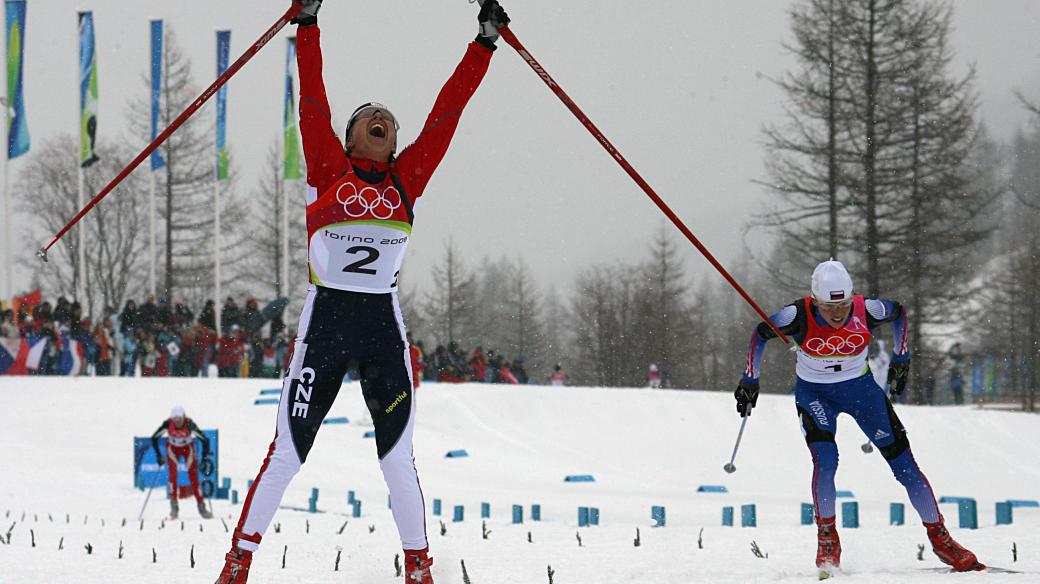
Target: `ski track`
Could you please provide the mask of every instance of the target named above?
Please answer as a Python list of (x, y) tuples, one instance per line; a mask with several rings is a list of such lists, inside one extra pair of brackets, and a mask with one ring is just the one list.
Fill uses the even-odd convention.
[[(661, 392), (583, 388), (528, 388), (430, 384), (418, 390), (416, 457), (429, 508), (434, 497), (443, 499), (444, 517), (427, 516), (437, 584), (462, 583), (461, 559), (473, 584), (544, 583), (551, 564), (556, 584), (816, 582), (814, 527), (799, 525), (799, 503), (809, 501), (810, 462), (793, 416), (790, 396), (763, 396), (746, 432), (733, 476), (723, 473), (738, 423), (728, 392)], [(0, 378), (1, 420), (7, 447), (0, 450), (0, 537), (11, 533), (10, 545), (0, 544), (0, 583), (212, 582), (230, 541), (220, 518), (233, 530), (241, 507), (214, 500), (215, 520), (200, 521), (191, 500), (181, 503), (182, 520), (161, 522), (168, 507), (160, 489), (153, 493), (142, 525), (135, 520), (145, 495), (131, 487), (133, 435), (147, 436), (177, 402), (204, 428), (220, 428), (221, 469), (244, 499), (246, 480), (254, 476), (272, 435), (275, 408), (251, 405), (260, 388), (273, 387), (272, 380), (244, 380)], [(948, 574), (928, 549), (918, 562), (916, 545), (928, 542), (908, 503), (906, 527), (887, 527), (888, 502), (907, 500), (880, 457), (859, 452), (862, 436), (850, 418), (841, 423), (837, 440), (843, 450), (837, 488), (856, 492), (862, 528), (842, 529), (843, 569), (834, 582), (1040, 582), (1040, 509), (1015, 509), (1013, 526), (994, 526), (993, 502), (1009, 498), (1040, 499), (1040, 472), (1031, 446), (1040, 442), (1038, 417), (964, 407), (924, 408), (896, 406), (910, 433), (916, 456), (939, 495), (974, 496), (978, 502), (980, 530), (958, 530), (956, 506), (942, 505), (953, 535), (987, 563), (1023, 573)], [(400, 549), (371, 440), (361, 439), (365, 406), (355, 383), (344, 387), (329, 416), (348, 416), (351, 425), (323, 427), (308, 461), (282, 500), (284, 506), (303, 507), (313, 485), (321, 488), (318, 514), (281, 509), (265, 537), (252, 569), (254, 582), (395, 582), (393, 562)], [(721, 506), (742, 504), (757, 503), (759, 528), (720, 527)], [(601, 527), (577, 528), (576, 506), (599, 506)], [(668, 527), (650, 528), (650, 505), (666, 505)], [(362, 518), (346, 517), (348, 488), (364, 501)], [(480, 501), (491, 502), (490, 538), (481, 539)], [(594, 474), (595, 484), (566, 484), (563, 474)], [(728, 494), (697, 494), (698, 484), (726, 484)], [(524, 504), (524, 525), (510, 525), (510, 505)], [(465, 505), (466, 521), (451, 522), (452, 506)], [(530, 522), (531, 503), (542, 504), (543, 522)], [(469, 458), (445, 459), (445, 451), (466, 448)], [(748, 547), (754, 540), (769, 557), (755, 558)], [(1018, 545), (1019, 562), (1011, 562), (1012, 541)], [(338, 549), (342, 553), (339, 572), (332, 571)], [(632, 545), (638, 527), (642, 545)], [(696, 545), (702, 527), (704, 550)]]

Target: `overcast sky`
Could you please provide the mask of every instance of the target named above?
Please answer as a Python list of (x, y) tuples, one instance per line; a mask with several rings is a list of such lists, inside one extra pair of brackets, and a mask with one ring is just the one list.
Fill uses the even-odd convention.
[[(514, 32), (557, 81), (720, 260), (729, 265), (743, 253), (744, 240), (761, 250), (769, 240), (765, 234), (743, 234), (748, 218), (767, 201), (766, 192), (752, 181), (763, 177), (761, 127), (781, 115), (782, 95), (769, 80), (796, 66), (780, 45), (790, 39), (787, 0), (739, 0), (628, 2), (505, 0)], [(597, 262), (642, 257), (663, 216), (504, 41), (483, 83), (465, 113), (452, 146), (420, 205), (404, 277), (423, 286), (450, 237), (458, 244), (470, 265), (504, 254), (526, 258), (540, 282), (567, 288), (578, 270)], [(97, 34), (100, 98), (98, 142), (128, 139), (136, 148), (146, 145), (146, 137), (127, 136), (127, 100), (147, 95), (148, 19), (164, 17), (192, 58), (199, 91), (215, 77), (215, 29), (232, 29), (232, 61), (285, 10), (283, 0), (185, 1), (29, 0), (24, 76), (29, 128), (34, 145), (59, 132), (74, 133), (78, 126), (78, 55), (76, 10), (93, 9)], [(327, 88), (338, 130), (356, 105), (372, 99), (386, 103), (401, 121), (401, 144), (414, 140), (436, 95), (476, 32), (476, 6), (461, 0), (371, 2), (326, 0), (320, 14)], [(1033, 0), (957, 0), (953, 37), (957, 74), (976, 63), (982, 114), (994, 137), (1005, 140), (1028, 120), (1012, 93), (1016, 88), (1040, 98), (1040, 3)], [(229, 142), (241, 189), (250, 189), (281, 129), (285, 41), (279, 38), (263, 50), (229, 84)], [(46, 236), (17, 233), (16, 253), (30, 255)], [(686, 243), (690, 272), (705, 275), (711, 267)], [(28, 273), (16, 273), (16, 290), (28, 286)], [(9, 171), (17, 173), (24, 158), (10, 162)], [(197, 115), (214, 116), (210, 106)]]

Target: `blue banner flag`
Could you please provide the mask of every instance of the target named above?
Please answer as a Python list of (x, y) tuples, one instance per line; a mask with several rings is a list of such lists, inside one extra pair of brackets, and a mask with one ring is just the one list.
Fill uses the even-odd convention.
[[(217, 180), (224, 180), (228, 178), (229, 164), (226, 136), (227, 84), (225, 84), (217, 91), (216, 152), (216, 170)], [(228, 67), (231, 31), (217, 31), (217, 77), (223, 74)]]
[(23, 95), (23, 78), (22, 71), (23, 63), (26, 14), (26, 0), (6, 0), (7, 85), (6, 102), (8, 104), (6, 117), (8, 132), (8, 159), (13, 159), (29, 151), (30, 142), (25, 113)]
[(96, 48), (94, 38), (94, 28), (92, 12), (79, 12), (80, 50), (80, 102), (81, 106), (80, 127), (80, 165), (86, 168), (98, 160), (94, 150), (96, 134), (98, 105), (98, 84)]
[(284, 180), (297, 180), (302, 178), (300, 145), (295, 107), (293, 70), (296, 64), (296, 38), (291, 36), (288, 40), (288, 46), (286, 66), (286, 71), (284, 121)]
[[(151, 40), (151, 66), (150, 70), (151, 82), (151, 135), (150, 140), (154, 141), (158, 134), (158, 127), (160, 115), (160, 105), (163, 65), (163, 43), (164, 29), (162, 20), (150, 20)], [(164, 167), (165, 163), (160, 153), (160, 149), (156, 149), (150, 156), (151, 170), (155, 171)]]

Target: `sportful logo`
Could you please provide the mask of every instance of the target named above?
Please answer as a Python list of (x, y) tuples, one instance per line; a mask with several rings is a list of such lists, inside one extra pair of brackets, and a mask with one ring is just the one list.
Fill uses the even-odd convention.
[[(805, 349), (824, 356), (833, 355), (849, 356), (857, 353), (865, 347), (865, 341), (864, 337), (858, 334), (852, 334), (847, 337), (833, 336), (825, 340), (821, 338), (817, 337), (810, 338), (804, 345)], [(823, 353), (826, 349), (830, 353)]]
[(358, 218), (369, 216), (382, 220), (389, 219), (397, 209), (401, 207), (402, 201), (400, 193), (394, 186), (390, 186), (380, 191), (368, 185), (359, 192), (354, 184), (350, 182), (346, 182), (337, 189), (336, 198), (344, 207), (344, 211), (348, 216)]

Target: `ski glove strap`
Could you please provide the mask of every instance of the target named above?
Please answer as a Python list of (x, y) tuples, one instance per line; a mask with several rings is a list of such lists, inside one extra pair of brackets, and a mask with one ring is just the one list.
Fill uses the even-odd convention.
[(321, 6), (322, 0), (295, 0), (304, 6), (300, 13), (289, 22), (292, 24), (296, 24), (300, 26), (311, 26), (317, 24), (317, 14)]
[(750, 382), (742, 379), (739, 383), (734, 395), (737, 403), (736, 408), (741, 417), (745, 417), (750, 415), (752, 409), (756, 406), (759, 393), (759, 384), (755, 382)]
[(897, 396), (903, 393), (907, 384), (910, 370), (910, 360), (903, 362), (892, 362), (889, 367), (887, 381), (891, 394)]

